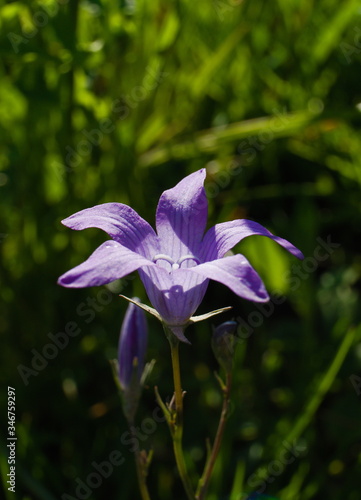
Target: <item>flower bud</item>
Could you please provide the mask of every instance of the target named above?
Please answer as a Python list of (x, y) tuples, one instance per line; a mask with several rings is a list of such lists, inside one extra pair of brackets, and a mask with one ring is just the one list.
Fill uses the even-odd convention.
[[(126, 312), (124, 320), (121, 328), (118, 353), (119, 371), (119, 379), (123, 395), (123, 408), (126, 418), (131, 420), (133, 419), (137, 408), (141, 390), (141, 380), (144, 367), (145, 357), (147, 345), (147, 338), (148, 334), (145, 314), (142, 309), (132, 303), (130, 303)], [(133, 298), (137, 303), (140, 299)]]
[(233, 359), (235, 347), (235, 340), (234, 333), (237, 327), (237, 323), (233, 321), (227, 321), (218, 326), (214, 331), (212, 339), (212, 346), (213, 352), (217, 360), (220, 365), (227, 373), (231, 372), (233, 364)]

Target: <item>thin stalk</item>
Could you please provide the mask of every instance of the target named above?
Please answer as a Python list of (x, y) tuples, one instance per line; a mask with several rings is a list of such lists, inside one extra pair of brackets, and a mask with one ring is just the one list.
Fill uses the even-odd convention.
[(196, 500), (202, 500), (205, 498), (216, 460), (220, 449), (228, 413), (230, 401), (230, 396), (232, 380), (232, 375), (230, 372), (226, 374), (226, 385), (221, 385), (223, 392), (223, 402), (222, 409), (217, 431), (211, 452), (206, 464), (203, 474), (199, 482), (196, 494)]
[[(284, 443), (292, 443), (296, 440), (297, 441), (308, 426), (312, 420), (324, 398), (330, 389), (340, 370), (349, 351), (353, 344), (355, 338), (356, 332), (360, 332), (361, 328), (352, 326), (347, 331), (329, 367), (319, 379), (315, 381), (314, 390), (304, 408), (297, 419), (292, 426), (290, 432), (282, 439), (282, 443), (276, 449), (274, 456), (278, 457), (284, 448)], [(264, 468), (261, 466), (254, 472), (254, 476), (258, 477), (261, 472)], [(263, 476), (261, 477), (266, 481), (269, 475)]]
[[(135, 454), (135, 458), (137, 474), (139, 488), (142, 500), (152, 500), (149, 493), (146, 482), (147, 470), (149, 465), (149, 461), (146, 456), (145, 452), (143, 453), (136, 449)], [(137, 439), (135, 433), (135, 428), (133, 424), (129, 425), (131, 436)]]
[(179, 357), (179, 342), (177, 339), (168, 337), (170, 342), (173, 373), (175, 401), (175, 413), (171, 427), (172, 433), (173, 445), (176, 462), (180, 477), (189, 500), (194, 500), (194, 493), (192, 485), (186, 469), (182, 445), (183, 427), (183, 393), (181, 383)]

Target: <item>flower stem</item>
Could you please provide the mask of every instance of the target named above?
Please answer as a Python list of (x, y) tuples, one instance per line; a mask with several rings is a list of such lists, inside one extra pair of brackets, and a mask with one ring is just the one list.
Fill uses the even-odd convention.
[(181, 386), (180, 368), (179, 359), (179, 341), (173, 335), (169, 334), (168, 337), (170, 343), (173, 373), (175, 396), (175, 413), (173, 417), (171, 428), (174, 452), (178, 470), (181, 479), (188, 498), (190, 500), (194, 500), (194, 491), (189, 477), (186, 468), (182, 446), (183, 424), (183, 392)]
[(215, 439), (213, 445), (210, 455), (206, 463), (204, 471), (200, 480), (199, 481), (195, 499), (200, 500), (204, 499), (207, 491), (214, 467), (220, 448), (222, 440), (227, 417), (230, 401), (230, 395), (232, 379), (232, 375), (229, 371), (226, 375), (226, 384), (221, 383), (223, 394), (223, 403), (222, 410)]
[[(150, 460), (145, 451), (135, 450), (135, 458), (137, 474), (139, 488), (142, 500), (151, 500), (151, 498), (147, 487), (146, 480), (147, 472)], [(129, 422), (130, 433), (136, 440), (137, 438), (135, 434), (135, 429), (134, 425)]]

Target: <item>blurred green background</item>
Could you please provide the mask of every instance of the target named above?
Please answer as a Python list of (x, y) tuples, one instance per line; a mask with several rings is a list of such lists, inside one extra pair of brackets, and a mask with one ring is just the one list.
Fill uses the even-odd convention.
[[(60, 220), (81, 209), (109, 201), (128, 203), (152, 224), (159, 195), (197, 168), (208, 168), (209, 225), (236, 218), (251, 218), (298, 246), (307, 258), (302, 264), (273, 243), (261, 237), (248, 238), (237, 247), (259, 271), (270, 293), (285, 296), (284, 302), (262, 310), (241, 300), (220, 284), (211, 283), (199, 313), (232, 304), (232, 312), (187, 330), (192, 346), (181, 346), (183, 386), (185, 390), (185, 449), (194, 480), (203, 468), (206, 438), (214, 436), (222, 401), (213, 372), (217, 368), (210, 346), (211, 329), (225, 319), (239, 318), (244, 339), (237, 350), (232, 410), (223, 447), (212, 478), (210, 500), (242, 500), (245, 492), (260, 490), (281, 500), (333, 499), (356, 500), (360, 499), (361, 427), (360, 235), (361, 137), (361, 5), (360, 1), (230, 0), (184, 1), (46, 0), (0, 3), (0, 119), (1, 387), (1, 468), (5, 498), (47, 500), (77, 498), (133, 500), (139, 498), (131, 447), (124, 434), (127, 429), (108, 360), (116, 357), (119, 329), (127, 305), (116, 294), (147, 298), (137, 275), (100, 289), (68, 290), (56, 285), (58, 276), (84, 260), (107, 236), (99, 230), (72, 231), (61, 226)], [(171, 441), (165, 423), (158, 423), (155, 430), (150, 424), (141, 446), (155, 449), (148, 484), (155, 500), (184, 499), (175, 469)], [(159, 325), (150, 317), (149, 359), (157, 359), (138, 413), (139, 426), (157, 409), (153, 389), (157, 384), (164, 399), (172, 395), (169, 348)], [(7, 385), (16, 389), (16, 427), (17, 437), (16, 494), (7, 491)], [(98, 485), (92, 464), (105, 462), (115, 449), (121, 452), (125, 461)], [(285, 441), (304, 449), (290, 464), (278, 467)], [(66, 347), (57, 349), (49, 335), (78, 328)], [(94, 480), (94, 488), (75, 494), (80, 481)], [(339, 245), (326, 251), (320, 241)], [(49, 359), (33, 359), (45, 351)]]

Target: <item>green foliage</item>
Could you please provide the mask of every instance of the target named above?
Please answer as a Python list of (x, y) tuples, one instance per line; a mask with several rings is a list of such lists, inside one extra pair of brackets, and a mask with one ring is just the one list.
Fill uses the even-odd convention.
[[(0, 7), (0, 189), (1, 318), (2, 406), (1, 430), (6, 438), (6, 386), (16, 388), (17, 463), (15, 496), (6, 489), (7, 446), (0, 446), (0, 468), (7, 498), (51, 500), (66, 494), (76, 497), (77, 477), (85, 482), (97, 464), (108, 460), (114, 450), (120, 450), (125, 460), (88, 497), (137, 499), (135, 470), (126, 426), (108, 360), (116, 357), (119, 329), (126, 305), (116, 294), (147, 298), (137, 276), (99, 289), (69, 290), (56, 286), (58, 276), (87, 257), (107, 237), (95, 229), (77, 233), (60, 226), (61, 219), (84, 208), (111, 200), (129, 204), (152, 224), (158, 196), (188, 173), (206, 165), (211, 224), (235, 218), (252, 218), (302, 249), (307, 259), (301, 264), (271, 242), (258, 237), (244, 241), (235, 250), (243, 252), (261, 274), (274, 300), (263, 308), (240, 300), (219, 284), (211, 283), (199, 313), (230, 305), (234, 308), (216, 323), (237, 317), (244, 340), (238, 344), (234, 370), (233, 409), (226, 431), (224, 446), (214, 472), (209, 499), (241, 500), (243, 492), (252, 492), (266, 483), (265, 493), (283, 500), (334, 499), (355, 500), (359, 498), (361, 374), (360, 295), (361, 256), (359, 251), (361, 166), (360, 109), (361, 19), (358, 1), (321, 0), (264, 2), (257, 0), (144, 1), (118, 0), (3, 1)], [(201, 472), (205, 458), (205, 440), (214, 435), (222, 398), (212, 372), (217, 366), (210, 347), (212, 321), (189, 328), (190, 346), (182, 346), (181, 356), (185, 406), (185, 447), (194, 479)], [(156, 499), (184, 498), (174, 470), (171, 445), (165, 424), (158, 422), (153, 432), (143, 432), (142, 448), (155, 447), (148, 484)], [(167, 343), (157, 323), (151, 319), (149, 358), (157, 359), (140, 411), (139, 426), (157, 409), (152, 386), (157, 385), (163, 398), (172, 394), (170, 358)], [(272, 463), (282, 454), (282, 442), (295, 439), (307, 450), (278, 472)], [(69, 343), (57, 348), (53, 336), (62, 333)]]

